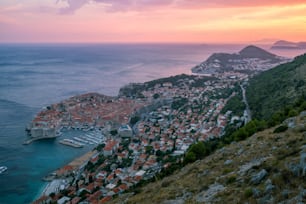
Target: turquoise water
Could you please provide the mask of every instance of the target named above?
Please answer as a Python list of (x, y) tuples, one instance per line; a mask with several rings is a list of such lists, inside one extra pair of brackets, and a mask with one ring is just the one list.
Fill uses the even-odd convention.
[[(45, 184), (41, 178), (91, 149), (89, 146), (79, 149), (60, 145), (56, 139), (38, 141), (26, 146), (21, 144), (26, 140), (25, 127), (42, 107), (62, 100), (74, 95), (89, 92), (97, 92), (108, 95), (117, 95), (120, 87), (131, 82), (142, 82), (183, 73), (190, 73), (190, 68), (203, 61), (211, 54), (215, 52), (238, 52), (245, 45), (151, 45), (147, 44), (139, 45), (104, 45), (82, 44), (60, 44), (56, 45), (46, 44), (15, 44), (7, 45), (1, 44), (0, 49), (0, 166), (6, 165), (9, 170), (0, 175), (0, 204), (9, 204), (30, 203), (41, 191)], [(63, 137), (69, 137), (80, 134), (80, 132), (66, 132)], [(295, 54), (290, 52), (291, 56)]]

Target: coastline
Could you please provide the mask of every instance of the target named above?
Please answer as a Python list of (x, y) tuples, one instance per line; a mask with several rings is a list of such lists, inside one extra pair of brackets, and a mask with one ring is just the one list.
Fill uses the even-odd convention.
[[(55, 171), (57, 173), (55, 174), (62, 173), (64, 174), (66, 171), (65, 167), (66, 168), (68, 166), (76, 170), (83, 168), (87, 163), (90, 159), (91, 157), (98, 153), (97, 150), (92, 150), (74, 159), (70, 162), (64, 166), (61, 167)], [(33, 200), (33, 202), (38, 199), (46, 195), (48, 196), (48, 195), (56, 189), (60, 189), (60, 186), (64, 184), (65, 179), (58, 177), (60, 178), (53, 178), (52, 180), (48, 181), (45, 182), (45, 183), (37, 193), (37, 194)]]

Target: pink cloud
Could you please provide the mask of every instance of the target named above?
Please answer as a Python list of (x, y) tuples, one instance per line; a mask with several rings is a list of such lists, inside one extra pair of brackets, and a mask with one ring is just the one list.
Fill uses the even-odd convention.
[[(63, 0), (61, 1), (66, 1), (68, 4), (68, 6), (60, 9), (59, 12), (61, 14), (73, 14), (74, 12), (75, 11), (79, 9), (89, 2), (89, 0)], [(61, 0), (56, 1), (58, 2)]]
[(246, 7), (251, 6), (249, 7), (266, 6), (270, 6), (277, 5), (275, 6), (284, 5), (289, 5), (287, 6), (298, 4), (305, 4), (305, 0), (267, 0), (258, 0), (254, 1), (240, 0), (216, 0), (212, 1), (208, 0), (180, 0), (182, 1), (177, 1), (179, 7), (192, 8), (216, 7)]
[(86, 4), (87, 4), (91, 2), (100, 3), (104, 3), (106, 6), (106, 11), (113, 12), (117, 12), (128, 11), (132, 10), (141, 11), (150, 9), (162, 6), (168, 6), (173, 4), (177, 1), (173, 0), (115, 0), (117, 1), (111, 0), (63, 0), (61, 1), (67, 2), (68, 6), (60, 9), (60, 13), (63, 14), (71, 14), (75, 11), (79, 9)]
[(99, 3), (103, 3), (108, 6), (106, 10), (110, 12), (116, 12), (127, 11), (131, 10), (142, 11), (163, 6), (173, 6), (177, 8), (186, 9), (202, 9), (210, 7), (233, 7), (240, 6), (238, 7), (253, 6), (265, 6), (280, 5), (284, 5), (305, 4), (305, 0), (281, 0), (283, 1), (275, 0), (258, 0), (254, 1), (238, 0), (213, 0), (215, 1), (207, 0), (57, 0), (67, 2), (67, 7), (61, 8), (60, 11), (61, 14), (71, 14), (75, 11), (79, 9), (86, 4), (92, 2)]

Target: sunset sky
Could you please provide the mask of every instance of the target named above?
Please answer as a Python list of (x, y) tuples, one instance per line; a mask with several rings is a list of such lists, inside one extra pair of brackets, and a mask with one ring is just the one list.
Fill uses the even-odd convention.
[(258, 0), (254, 1), (240, 0), (115, 0), (0, 0), (0, 42), (122, 42), (128, 43), (139, 42), (180, 42), (209, 43), (252, 42), (265, 39), (272, 40), (281, 39), (295, 41), (306, 41), (306, 0)]

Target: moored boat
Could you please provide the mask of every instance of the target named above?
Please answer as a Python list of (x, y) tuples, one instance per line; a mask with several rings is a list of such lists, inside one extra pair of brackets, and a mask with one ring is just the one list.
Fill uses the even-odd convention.
[(70, 146), (74, 147), (79, 148), (83, 147), (83, 145), (73, 140), (69, 139), (62, 139), (64, 140), (60, 140), (59, 143)]
[(0, 174), (1, 174), (7, 170), (8, 168), (5, 166), (1, 166), (0, 169)]

